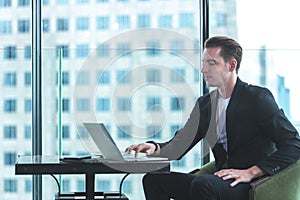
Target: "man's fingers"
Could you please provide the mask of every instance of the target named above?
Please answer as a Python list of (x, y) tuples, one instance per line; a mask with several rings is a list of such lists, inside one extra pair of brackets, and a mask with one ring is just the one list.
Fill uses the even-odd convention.
[(229, 175), (229, 174), (233, 174), (233, 171), (231, 170), (221, 170), (217, 172), (215, 172), (215, 176), (216, 175), (219, 177), (223, 177)]
[(143, 143), (139, 144), (138, 144), (134, 150), (135, 150), (135, 156), (137, 157), (140, 152), (146, 152), (149, 148), (149, 146), (147, 144)]
[(235, 181), (234, 181), (229, 185), (232, 187), (233, 187), (240, 183), (241, 181), (241, 179), (237, 178), (239, 179), (235, 179)]
[[(237, 179), (239, 176), (240, 175), (233, 170), (229, 169), (230, 170), (222, 170), (215, 173), (215, 175), (216, 175), (224, 180), (233, 179)], [(237, 183), (234, 183), (235, 186)]]
[(152, 151), (151, 146), (152, 145), (145, 143), (141, 143), (139, 144), (135, 144), (130, 146), (125, 149), (125, 152), (130, 153), (133, 151), (135, 151), (135, 157), (137, 157), (140, 152), (146, 153), (148, 155), (152, 154), (154, 149)]
[(243, 170), (227, 169), (223, 169), (225, 170), (221, 170), (214, 173), (217, 176), (223, 179), (224, 180), (234, 179), (234, 181), (229, 185), (232, 187), (233, 187), (240, 183), (245, 182), (250, 182), (251, 180), (251, 178), (249, 178), (249, 173), (247, 173), (247, 170)]
[(131, 145), (125, 149), (125, 152), (130, 153), (134, 150), (135, 152), (137, 149), (139, 144), (134, 144), (136, 145)]
[(125, 152), (130, 153), (131, 153), (131, 151), (135, 149), (135, 145), (131, 145), (125, 149)]

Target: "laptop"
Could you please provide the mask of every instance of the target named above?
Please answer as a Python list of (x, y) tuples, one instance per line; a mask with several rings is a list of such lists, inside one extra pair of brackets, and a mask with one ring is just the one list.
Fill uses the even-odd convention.
[(100, 151), (105, 159), (115, 161), (165, 161), (169, 159), (162, 157), (160, 157), (148, 156), (147, 157), (145, 153), (140, 153), (140, 156), (136, 157), (135, 158), (134, 154), (122, 153), (121, 152), (112, 138), (110, 134), (103, 123), (83, 123), (84, 126), (93, 140), (97, 147)]

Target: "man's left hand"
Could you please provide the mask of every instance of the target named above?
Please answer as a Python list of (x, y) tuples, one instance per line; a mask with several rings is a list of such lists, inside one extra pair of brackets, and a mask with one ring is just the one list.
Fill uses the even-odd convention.
[(242, 183), (242, 182), (246, 183), (259, 176), (261, 176), (263, 175), (263, 171), (259, 168), (256, 166), (254, 166), (250, 168), (245, 170), (231, 169), (224, 169), (214, 173), (216, 175), (224, 180), (232, 179), (236, 179), (229, 185), (232, 187), (236, 186), (238, 183)]

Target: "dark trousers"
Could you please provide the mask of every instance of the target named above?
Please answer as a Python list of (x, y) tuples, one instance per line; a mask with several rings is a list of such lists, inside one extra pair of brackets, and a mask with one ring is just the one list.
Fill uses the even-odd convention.
[(143, 179), (144, 192), (147, 200), (168, 200), (171, 198), (177, 200), (249, 200), (249, 194), (250, 183), (241, 183), (231, 188), (229, 184), (234, 180), (224, 180), (214, 175), (196, 175), (172, 172), (168, 174), (146, 174)]

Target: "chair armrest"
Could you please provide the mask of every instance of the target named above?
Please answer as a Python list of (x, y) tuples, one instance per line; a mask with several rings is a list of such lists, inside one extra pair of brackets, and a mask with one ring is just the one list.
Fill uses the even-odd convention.
[(272, 176), (266, 176), (262, 177), (252, 182), (251, 181), (250, 187), (251, 185), (251, 189), (255, 189), (255, 188), (260, 186), (262, 184), (272, 178), (270, 177)]
[(210, 162), (204, 165), (199, 169), (196, 169), (190, 172), (190, 174), (200, 175), (201, 174), (212, 174), (214, 173), (215, 165), (215, 161), (211, 161), (213, 162)]
[(255, 181), (251, 183), (251, 187), (249, 193), (249, 199), (252, 200), (296, 200), (300, 199), (300, 160), (292, 165), (275, 175), (270, 177), (271, 176), (264, 177)]

